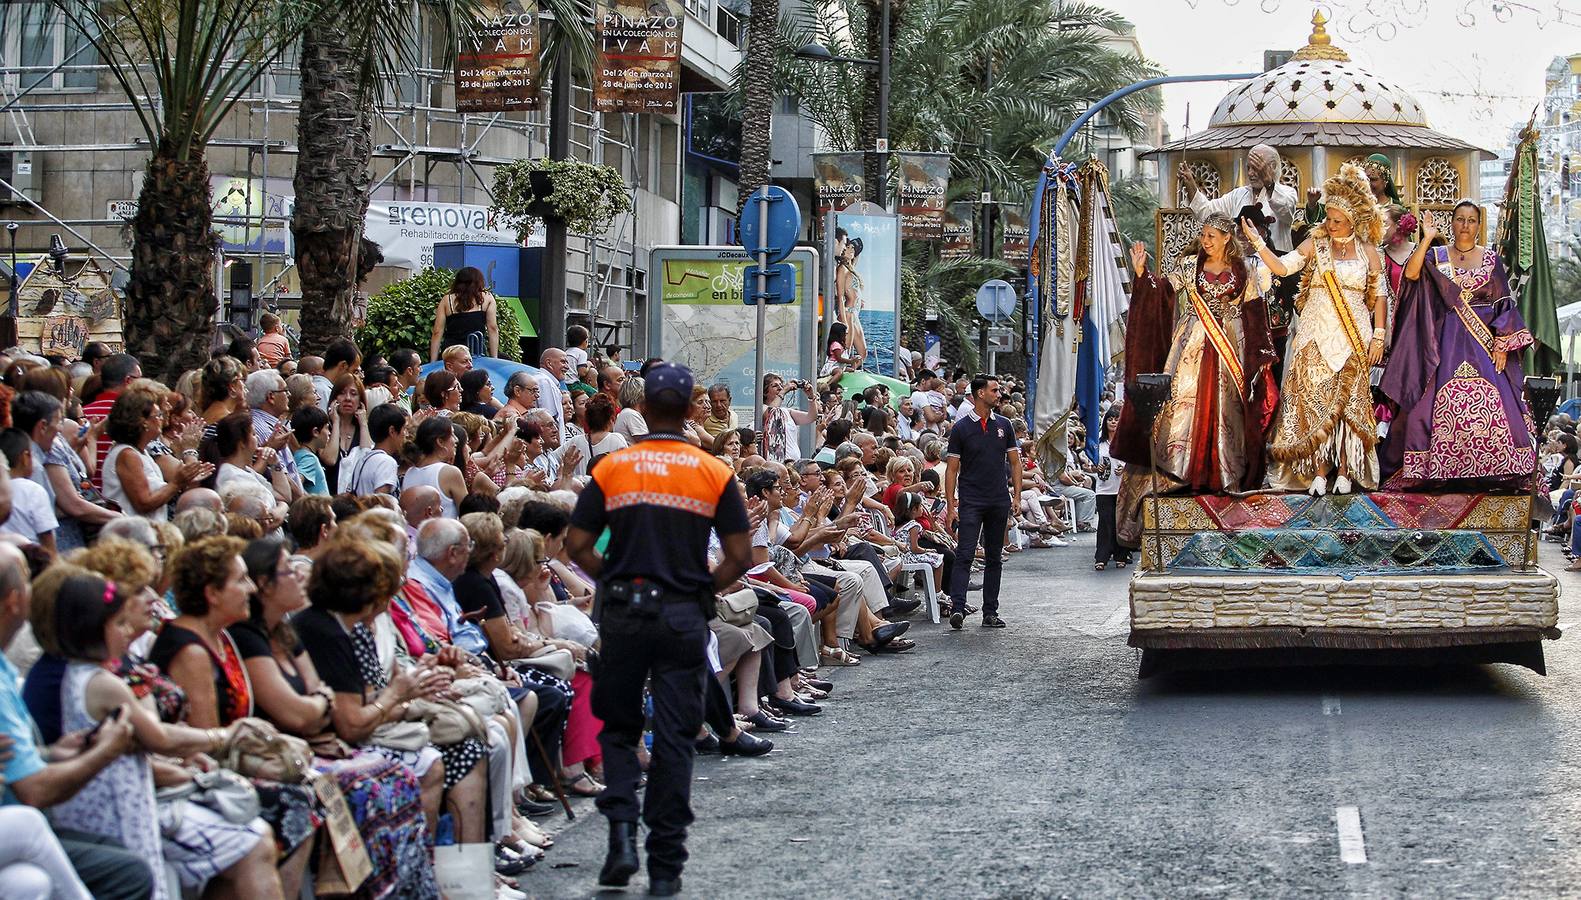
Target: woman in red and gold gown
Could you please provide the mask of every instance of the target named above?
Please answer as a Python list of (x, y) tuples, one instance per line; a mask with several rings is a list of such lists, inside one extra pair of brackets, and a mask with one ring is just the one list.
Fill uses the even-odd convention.
[(1171, 395), (1148, 435), (1129, 401), (1124, 405), (1111, 454), (1142, 472), (1155, 465), (1163, 488), (1203, 493), (1256, 489), (1264, 477), (1264, 436), (1279, 399), (1272, 369), (1275, 359), (1263, 295), (1268, 286), (1266, 270), (1246, 262), (1234, 238), (1234, 224), (1227, 216), (1213, 215), (1203, 225), (1196, 254), (1182, 258), (1178, 272), (1162, 279), (1146, 267), (1146, 250), (1140, 242), (1131, 249), (1137, 277), (1132, 296), (1126, 352), (1127, 379), (1149, 371), (1172, 374)]

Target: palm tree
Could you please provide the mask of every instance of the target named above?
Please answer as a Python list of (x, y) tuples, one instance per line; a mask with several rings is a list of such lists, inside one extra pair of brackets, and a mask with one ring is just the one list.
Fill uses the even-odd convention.
[(132, 261), (123, 326), (128, 350), (145, 360), (145, 369), (171, 378), (207, 360), (217, 305), (214, 276), (219, 240), (213, 229), (209, 166), (205, 154), (207, 142), (241, 96), (307, 25), (314, 5), (308, 2), (260, 2), (249, 0), (53, 0), (70, 22), (86, 36), (129, 101), (152, 150), (132, 223)]
[[(1000, 202), (1022, 203), (1058, 134), (1091, 103), (1122, 86), (1157, 74), (1148, 62), (1108, 49), (1101, 40), (1126, 25), (1124, 18), (1092, 4), (1051, 0), (909, 0), (892, 6), (892, 72), (890, 102), (890, 147), (952, 154), (950, 196), (963, 199), (990, 190)], [(876, 132), (865, 90), (866, 74), (849, 66), (807, 64), (782, 51), (775, 68), (783, 89), (795, 95), (810, 118), (823, 129), (833, 150), (870, 148)], [(868, 42), (877, 40), (877, 0), (798, 0), (794, 14), (781, 17), (781, 47), (820, 43), (841, 57), (870, 54)], [(981, 264), (935, 265), (924, 245), (909, 245), (902, 261), (921, 293), (970, 317), (970, 291), (991, 271)], [(1155, 95), (1141, 92), (1109, 107), (1111, 120), (1130, 133), (1141, 133), (1143, 112), (1158, 101)]]
[(777, 0), (751, 0), (747, 28), (747, 41), (737, 80), (741, 96), (741, 142), (738, 179), (738, 208), (756, 191), (770, 180), (772, 149), (771, 132), (775, 91), (775, 64), (778, 51), (778, 29), (779, 9)]
[[(374, 104), (380, 91), (397, 89), (396, 79), (422, 65), (421, 47), (428, 41), (440, 47), (439, 67), (449, 66), (461, 39), (470, 39), (471, 23), (494, 4), (479, 0), (423, 0), (418, 9), (432, 28), (427, 33), (407, 0), (362, 0), (345, 6), (331, 4), (324, 8), (320, 25), (303, 32), (301, 46), (302, 101), (298, 124), (299, 153), (294, 181), (296, 200), (292, 226), (302, 287), (302, 345), (307, 350), (321, 349), (335, 338), (350, 334), (351, 302), (357, 284), (370, 268), (363, 256), (363, 225), (370, 197)], [(580, 71), (592, 71), (592, 36), (587, 24), (591, 9), (577, 0), (543, 0), (539, 9), (553, 15), (554, 24), (541, 43), (545, 70), (559, 57), (571, 59)], [(574, 28), (559, 28), (560, 22), (575, 22)]]

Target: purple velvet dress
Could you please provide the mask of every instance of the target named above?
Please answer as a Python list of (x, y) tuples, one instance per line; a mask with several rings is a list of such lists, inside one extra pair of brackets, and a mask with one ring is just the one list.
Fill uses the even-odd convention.
[[(1528, 411), (1522, 395), (1523, 378), (1517, 351), (1534, 342), (1511, 296), (1507, 275), (1494, 249), (1487, 248), (1477, 268), (1459, 269), (1450, 264), (1447, 246), (1430, 249), (1418, 281), (1405, 281), (1398, 312), (1397, 336), (1380, 388), (1400, 407), (1380, 456), (1383, 477), (1395, 488), (1456, 479), (1479, 479), (1484, 487), (1515, 486), (1532, 477), (1536, 455)], [(1504, 372), (1497, 372), (1492, 357), (1497, 350), (1508, 354)]]

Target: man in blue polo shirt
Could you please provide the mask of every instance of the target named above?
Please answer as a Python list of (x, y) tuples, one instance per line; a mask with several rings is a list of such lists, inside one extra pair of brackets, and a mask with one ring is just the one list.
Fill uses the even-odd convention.
[[(967, 586), (973, 558), (981, 535), (985, 565), (982, 627), (991, 628), (1006, 627), (997, 610), (1002, 567), (1002, 550), (1013, 498), (1022, 495), (1022, 468), (1011, 421), (994, 413), (1002, 391), (996, 377), (978, 374), (970, 382), (971, 408), (954, 422), (949, 435), (944, 490), (947, 500), (946, 527), (958, 526), (956, 558), (963, 562), (953, 568), (949, 592), (952, 600), (951, 627), (961, 629), (965, 615)], [(1008, 488), (1013, 479), (1014, 493)]]

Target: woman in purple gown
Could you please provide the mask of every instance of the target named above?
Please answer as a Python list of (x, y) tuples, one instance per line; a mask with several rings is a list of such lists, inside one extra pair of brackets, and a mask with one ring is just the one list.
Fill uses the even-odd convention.
[(1516, 487), (1532, 477), (1537, 453), (1522, 392), (1523, 379), (1517, 352), (1534, 340), (1516, 307), (1504, 267), (1493, 248), (1478, 245), (1482, 210), (1470, 200), (1461, 200), (1452, 211), (1453, 245), (1429, 248), (1437, 232), (1431, 217), (1423, 217), (1423, 238), (1406, 264), (1394, 347), (1380, 388), (1400, 407), (1379, 460), (1383, 475), (1394, 488), (1466, 479), (1478, 480), (1476, 487)]

